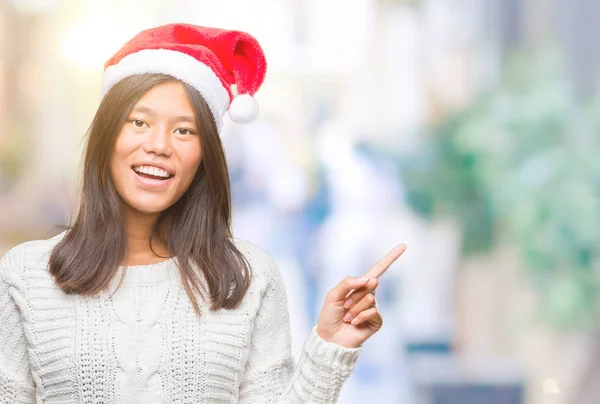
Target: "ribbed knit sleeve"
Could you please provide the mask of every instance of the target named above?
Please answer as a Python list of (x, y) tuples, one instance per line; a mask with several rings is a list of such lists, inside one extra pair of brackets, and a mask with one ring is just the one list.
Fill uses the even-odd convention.
[(35, 403), (35, 385), (31, 373), (28, 357), (27, 346), (20, 312), (15, 300), (19, 295), (19, 291), (14, 285), (14, 277), (11, 272), (12, 268), (16, 263), (10, 259), (10, 252), (0, 260), (0, 404), (30, 404)]
[(354, 368), (361, 348), (346, 348), (323, 340), (316, 332), (316, 326), (312, 329), (304, 345), (300, 359), (295, 366), (291, 351), (291, 341), (290, 324), (286, 293), (282, 277), (275, 261), (271, 258), (265, 273), (267, 285), (264, 289), (260, 308), (255, 321), (255, 326), (252, 338), (252, 347), (240, 389), (239, 404), (256, 403), (336, 403), (342, 387)]

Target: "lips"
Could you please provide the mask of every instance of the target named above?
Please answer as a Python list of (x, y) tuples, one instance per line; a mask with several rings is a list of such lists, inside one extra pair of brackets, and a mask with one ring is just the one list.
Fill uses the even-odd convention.
[(162, 177), (144, 173), (142, 172), (138, 172), (134, 170), (138, 176), (148, 179), (162, 181), (166, 180), (170, 177)]
[(168, 178), (175, 175), (174, 169), (166, 165), (159, 163), (151, 161), (141, 161), (143, 162), (138, 162), (132, 165), (131, 168), (138, 173), (141, 173), (153, 176), (153, 177)]
[[(132, 168), (132, 172), (135, 178), (136, 183), (143, 188), (151, 189), (156, 190), (166, 189), (173, 180), (174, 176), (169, 174), (167, 177), (162, 177), (159, 175), (147, 174), (143, 172), (139, 172)], [(162, 174), (164, 175), (164, 171)]]
[(172, 176), (167, 171), (157, 167), (144, 165), (145, 166), (136, 166), (132, 167), (135, 172), (139, 175), (145, 178), (155, 179), (160, 180), (168, 179)]

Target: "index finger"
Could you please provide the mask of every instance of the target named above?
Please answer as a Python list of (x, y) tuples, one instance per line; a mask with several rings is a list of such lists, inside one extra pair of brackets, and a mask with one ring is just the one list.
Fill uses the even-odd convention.
[(400, 244), (395, 247), (374, 265), (363, 277), (374, 277), (379, 278), (389, 267), (395, 261), (403, 254), (406, 249), (406, 244)]

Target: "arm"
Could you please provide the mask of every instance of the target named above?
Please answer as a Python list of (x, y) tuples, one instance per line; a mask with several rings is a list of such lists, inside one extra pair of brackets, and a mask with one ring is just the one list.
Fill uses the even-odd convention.
[(299, 361), (295, 367), (291, 351), (291, 341), (289, 317), (285, 287), (278, 267), (274, 260), (270, 258), (265, 274), (267, 283), (262, 296), (259, 311), (256, 318), (252, 341), (252, 347), (240, 388), (239, 404), (258, 403), (316, 403), (323, 404), (336, 402), (342, 387), (354, 368), (360, 348), (347, 348), (323, 340), (316, 332), (316, 326), (312, 329), (305, 344)]
[(0, 259), (0, 379), (0, 404), (30, 404), (35, 403), (35, 385), (31, 375), (29, 364), (26, 341), (20, 313), (14, 297), (19, 292), (9, 283), (8, 257)]

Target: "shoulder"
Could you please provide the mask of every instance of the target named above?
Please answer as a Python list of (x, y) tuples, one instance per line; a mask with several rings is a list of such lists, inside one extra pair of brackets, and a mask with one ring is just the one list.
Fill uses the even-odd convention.
[(57, 235), (48, 239), (40, 240), (34, 240), (22, 243), (14, 247), (4, 254), (0, 259), (0, 276), (5, 282), (16, 277), (21, 277), (25, 271), (40, 268), (46, 268), (53, 249), (64, 236), (67, 231), (63, 231)]
[(251, 266), (255, 265), (259, 266), (267, 264), (267, 265), (271, 265), (275, 262), (272, 256), (263, 249), (257, 245), (249, 241), (241, 239), (234, 238), (233, 241), (238, 250), (244, 255), (249, 262)]
[(270, 254), (256, 244), (246, 240), (234, 238), (232, 240), (239, 251), (243, 254), (251, 268), (253, 279), (269, 282), (274, 280), (277, 281), (280, 277), (280, 272), (278, 264)]

